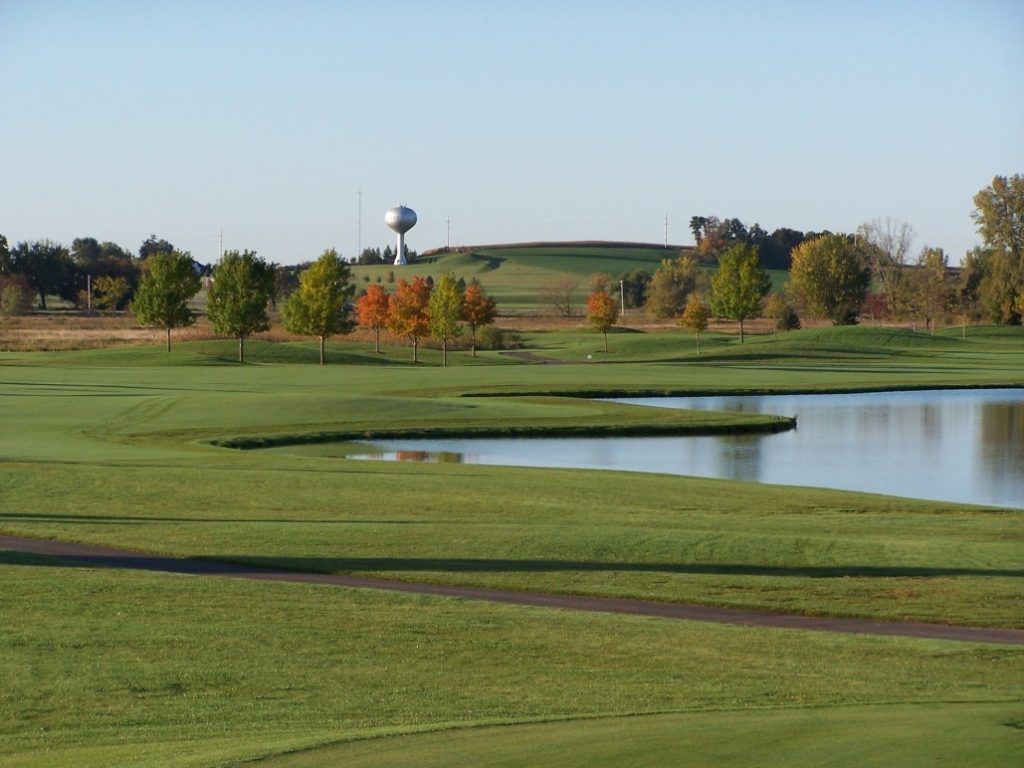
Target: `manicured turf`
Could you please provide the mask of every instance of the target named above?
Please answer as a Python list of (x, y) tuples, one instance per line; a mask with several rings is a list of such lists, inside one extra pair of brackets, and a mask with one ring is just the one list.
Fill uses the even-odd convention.
[(647, 766), (694, 765), (739, 768), (764, 765), (857, 768), (870, 765), (922, 768), (940, 763), (991, 768), (1016, 768), (1019, 764), (1024, 708), (1020, 704), (942, 705), (780, 709), (768, 711), (721, 711), (482, 728), (346, 743), (255, 762), (256, 768), (315, 768), (341, 766), (348, 768), (418, 768), (498, 765), (508, 768), (583, 768), (612, 765)]
[[(1009, 385), (1024, 383), (1024, 336), (1019, 329), (971, 329), (967, 339), (861, 328), (799, 332), (743, 345), (719, 336), (698, 359), (686, 334), (615, 334), (611, 354), (589, 364), (523, 365), (493, 353), (448, 369), (405, 363), (403, 349), (379, 357), (347, 342), (335, 342), (330, 351), (351, 364), (318, 367), (307, 345), (251, 343), (247, 366), (232, 364), (233, 342), (178, 344), (169, 356), (155, 348), (0, 356), (0, 531), (308, 569), (544, 591), (632, 596), (796, 611), (1022, 627), (1021, 511), (984, 509), (835, 492), (672, 477), (443, 465), (391, 465), (218, 448), (213, 439), (297, 436), (312, 432), (598, 424), (607, 429), (632, 428), (667, 415), (540, 393), (743, 391)], [(958, 764), (957, 722), (976, 723), (995, 765), (1013, 755), (1024, 680), (1024, 651), (1015, 648), (720, 627), (289, 585), (256, 584), (56, 566), (48, 561), (0, 552), (0, 765), (212, 765), (370, 736), (516, 722), (685, 711), (683, 719), (615, 720), (606, 730), (624, 729), (611, 765), (663, 760), (684, 733), (727, 734), (732, 710), (740, 710), (751, 736), (734, 738), (736, 764), (815, 764), (813, 735), (824, 721), (836, 724), (828, 745), (847, 751), (859, 729), (876, 733), (899, 764), (909, 764), (921, 735), (930, 716), (941, 726), (933, 744)], [(542, 355), (580, 361), (601, 344), (598, 335), (568, 332), (527, 338)], [(586, 722), (565, 722), (526, 741), (591, 742)], [(430, 739), (413, 743), (407, 755), (430, 760)], [(482, 743), (475, 730), (459, 730), (469, 754)], [(330, 753), (309, 753), (310, 765), (331, 764)], [(494, 738), (495, 760), (515, 748)], [(403, 754), (406, 742), (368, 748)], [(761, 732), (777, 735), (751, 755)]]
[[(0, 606), (0, 763), (6, 766), (215, 765), (348, 739), (474, 725), (644, 713), (708, 711), (712, 732), (726, 729), (730, 711), (770, 729), (765, 712), (780, 711), (774, 740), (756, 754), (769, 762), (787, 755), (787, 743), (813, 729), (815, 723), (785, 714), (791, 707), (814, 708), (822, 720), (843, 720), (850, 704), (960, 704), (947, 715), (934, 706), (941, 722), (963, 716), (970, 722), (990, 722), (993, 714), (1016, 721), (1024, 679), (1024, 650), (1014, 647), (742, 628), (502, 606), (343, 589), (65, 567), (36, 558), (5, 554), (0, 570), (4, 593)], [(646, 727), (643, 721), (625, 720), (615, 727), (629, 740), (612, 764), (636, 764), (629, 745), (639, 748), (638, 757), (655, 754), (643, 736), (659, 732), (663, 751), (673, 737), (672, 722)], [(859, 716), (862, 727), (894, 733), (892, 709), (867, 707)], [(936, 742), (941, 750), (954, 750), (956, 730)], [(481, 749), (474, 731), (461, 730), (472, 749)], [(910, 708), (908, 733), (923, 722)], [(579, 740), (578, 727), (567, 725), (566, 738)], [(841, 728), (844, 741), (856, 725)], [(977, 738), (997, 730), (987, 724)], [(499, 740), (496, 757), (508, 746)], [(641, 730), (626, 736), (634, 722)]]

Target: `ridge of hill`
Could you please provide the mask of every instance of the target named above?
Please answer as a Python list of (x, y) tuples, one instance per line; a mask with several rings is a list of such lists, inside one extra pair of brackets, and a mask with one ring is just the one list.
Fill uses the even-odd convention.
[(450, 247), (443, 247), (428, 249), (419, 255), (418, 261), (433, 258), (452, 253), (464, 253), (478, 251), (487, 251), (517, 249), (552, 248), (595, 248), (618, 249), (639, 249), (663, 251), (668, 252), (693, 251), (695, 246), (672, 244), (667, 244), (624, 241), (589, 240), (574, 240), (572, 241), (531, 241), (527, 242), (465, 245)]

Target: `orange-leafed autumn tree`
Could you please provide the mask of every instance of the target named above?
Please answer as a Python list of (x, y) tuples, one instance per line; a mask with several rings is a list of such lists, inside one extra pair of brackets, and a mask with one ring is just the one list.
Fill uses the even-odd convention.
[(684, 311), (677, 317), (677, 324), (695, 332), (696, 340), (697, 354), (700, 355), (700, 332), (707, 330), (710, 316), (710, 310), (695, 293), (691, 293)]
[(470, 331), (472, 356), (476, 358), (476, 333), (479, 328), (493, 323), (496, 317), (497, 311), (494, 299), (486, 295), (481, 285), (474, 279), (465, 289), (462, 308), (462, 319)]
[(359, 325), (372, 330), (375, 335), (375, 352), (380, 353), (379, 344), (380, 331), (387, 326), (389, 311), (389, 299), (387, 293), (381, 285), (370, 285), (367, 289), (365, 294), (356, 301), (356, 312)]
[(418, 363), (418, 345), (420, 338), (429, 334), (429, 302), (432, 287), (423, 276), (416, 276), (411, 283), (399, 278), (395, 292), (390, 295), (387, 327), (390, 332), (397, 336), (406, 338), (413, 346), (413, 361)]
[(620, 305), (603, 289), (589, 294), (587, 301), (587, 316), (593, 328), (603, 334), (605, 351), (608, 352), (607, 331), (618, 321)]

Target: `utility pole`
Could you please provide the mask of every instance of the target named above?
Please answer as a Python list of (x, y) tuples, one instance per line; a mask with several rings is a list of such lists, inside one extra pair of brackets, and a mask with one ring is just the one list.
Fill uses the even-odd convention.
[(666, 211), (664, 222), (664, 247), (668, 249), (668, 215)]
[(223, 230), (221, 227), (219, 237), (219, 248), (218, 261), (223, 258), (224, 253), (223, 238)]
[(362, 192), (360, 187), (358, 190), (358, 234), (357, 259), (361, 256), (362, 252), (361, 241), (361, 202)]
[(87, 274), (87, 310), (91, 312), (91, 274)]
[(450, 216), (446, 220), (446, 250), (450, 251)]
[(621, 278), (619, 282), (620, 286), (620, 314), (624, 315), (625, 311), (624, 296), (624, 282)]

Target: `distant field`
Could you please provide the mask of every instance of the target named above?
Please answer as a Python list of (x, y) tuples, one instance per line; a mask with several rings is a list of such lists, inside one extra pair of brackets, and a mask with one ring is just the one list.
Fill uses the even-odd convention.
[[(590, 287), (590, 275), (605, 273), (617, 281), (621, 275), (639, 270), (652, 274), (665, 258), (675, 258), (691, 249), (627, 246), (617, 248), (566, 244), (562, 246), (530, 246), (519, 248), (482, 249), (433, 257), (428, 263), (415, 263), (401, 268), (390, 265), (368, 267), (356, 266), (353, 270), (358, 287), (380, 280), (386, 287), (389, 274), (393, 273), (395, 279), (417, 275), (437, 277), (447, 270), (468, 281), (475, 277), (497, 301), (501, 310), (507, 312), (552, 312), (542, 299), (544, 291), (559, 282), (568, 280), (577, 284), (576, 303), (581, 313)], [(770, 272), (777, 291), (788, 278), (788, 274), (776, 270)]]

